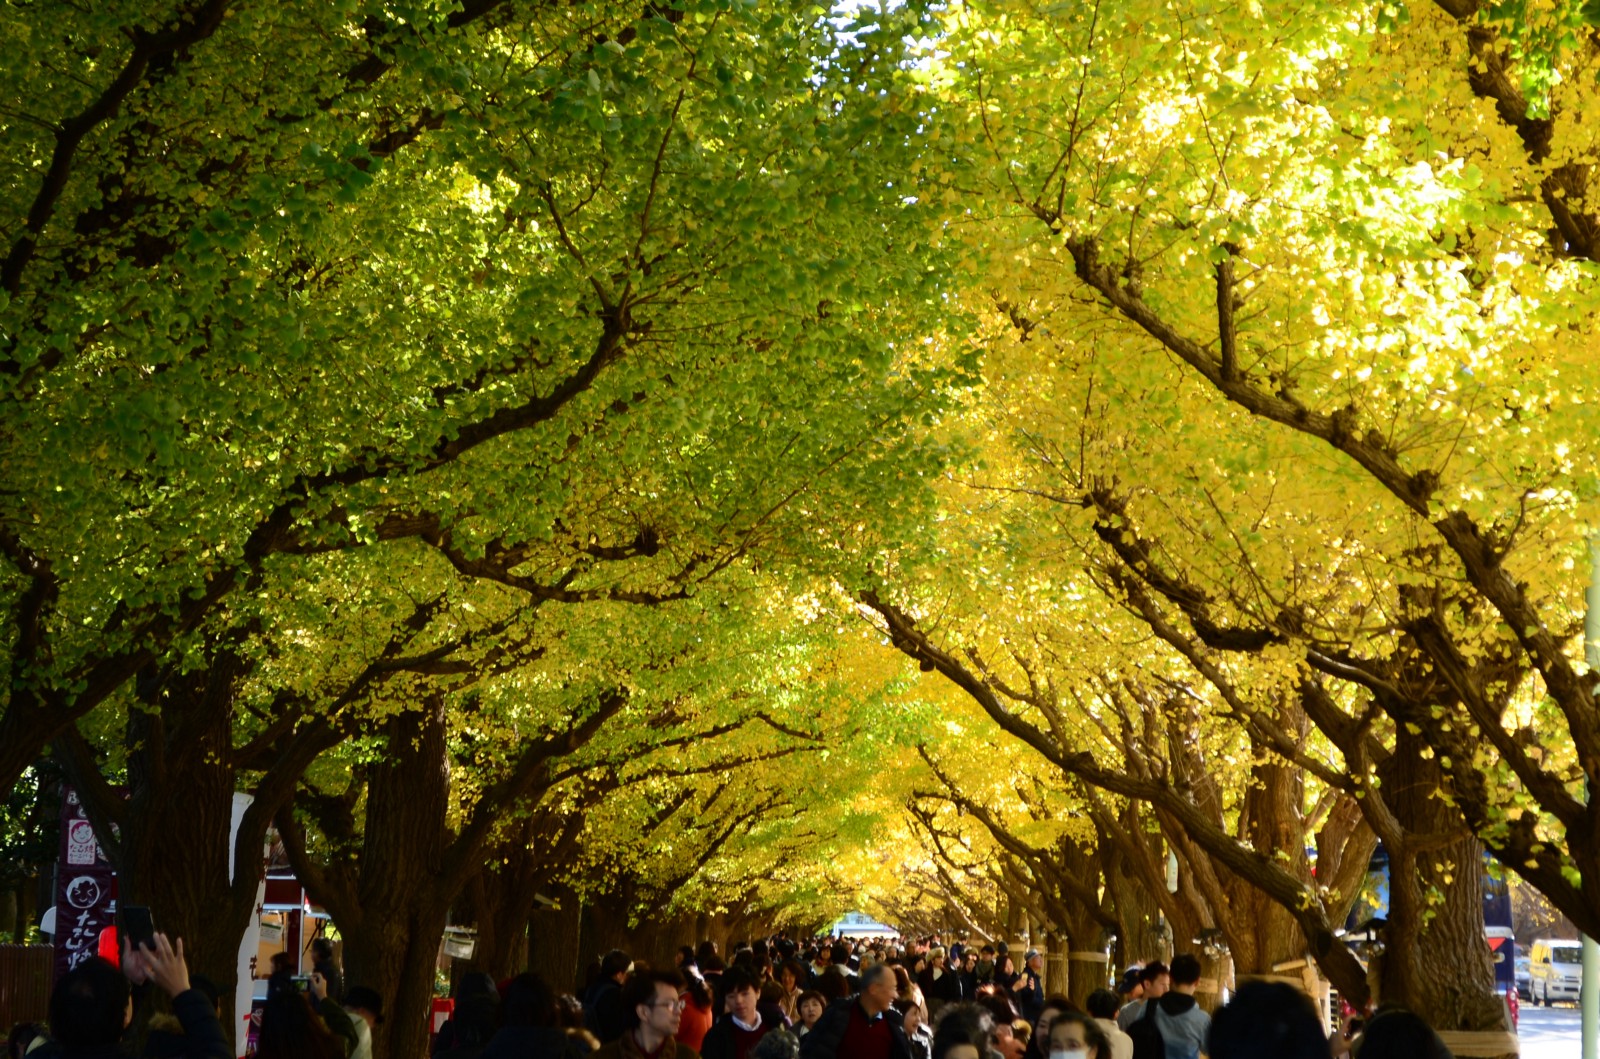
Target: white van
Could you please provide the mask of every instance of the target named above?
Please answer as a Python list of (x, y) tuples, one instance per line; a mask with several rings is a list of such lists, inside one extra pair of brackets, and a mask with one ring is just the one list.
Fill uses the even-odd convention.
[(1564, 939), (1537, 939), (1532, 946), (1530, 956), (1530, 990), (1533, 1003), (1548, 1005), (1555, 1001), (1578, 1001), (1581, 987), (1582, 974), (1580, 941)]

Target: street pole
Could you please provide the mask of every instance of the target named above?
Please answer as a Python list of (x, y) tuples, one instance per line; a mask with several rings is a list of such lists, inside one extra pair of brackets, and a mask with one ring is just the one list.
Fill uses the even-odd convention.
[[(1582, 1059), (1600, 1059), (1597, 1039), (1600, 1035), (1600, 943), (1585, 933), (1582, 938), (1582, 978), (1580, 996), (1580, 1006), (1582, 1013)], [(1600, 670), (1600, 534), (1590, 534), (1591, 579), (1586, 595), (1585, 655), (1591, 670)]]

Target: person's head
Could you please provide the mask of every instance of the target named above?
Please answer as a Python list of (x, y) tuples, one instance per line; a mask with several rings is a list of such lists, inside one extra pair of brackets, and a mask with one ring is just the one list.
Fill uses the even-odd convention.
[(613, 949), (603, 957), (600, 967), (600, 976), (621, 983), (632, 966), (632, 960), (628, 954), (618, 949)]
[(502, 1009), (504, 1026), (547, 1027), (558, 1025), (555, 995), (546, 982), (536, 973), (527, 972), (513, 977), (506, 990)]
[(800, 994), (797, 1000), (797, 1011), (801, 1022), (809, 1029), (819, 1020), (826, 1007), (826, 1001), (822, 994), (814, 990), (806, 990)]
[(921, 1006), (913, 1000), (906, 998), (897, 998), (894, 1002), (893, 1006), (896, 1012), (901, 1016), (904, 1030), (909, 1035), (915, 1034), (923, 1023), (923, 1012)]
[(1052, 1023), (1048, 1052), (1050, 1059), (1109, 1059), (1110, 1049), (1105, 1032), (1087, 1015), (1074, 1011), (1064, 1013)]
[(1048, 1050), (1048, 1045), (1052, 1024), (1059, 1016), (1071, 1010), (1071, 1003), (1061, 996), (1053, 996), (1047, 999), (1036, 1022), (1034, 1030), (1039, 1041), (1038, 1051), (1043, 1052)]
[(818, 978), (814, 987), (829, 1001), (845, 998), (851, 994), (850, 985), (840, 967), (830, 966)]
[(623, 986), (622, 997), (628, 1027), (642, 1029), (650, 1036), (661, 1038), (675, 1035), (678, 1031), (684, 1004), (680, 997), (681, 977), (674, 972), (646, 971), (634, 973)]
[(837, 966), (848, 966), (850, 955), (849, 945), (842, 941), (832, 944), (830, 955), (830, 964)]
[(861, 972), (859, 983), (862, 1008), (870, 1015), (876, 1015), (889, 1009), (897, 998), (898, 994), (894, 975), (888, 965), (879, 963), (872, 965)]
[(1190, 953), (1183, 953), (1175, 957), (1170, 968), (1170, 982), (1173, 990), (1188, 995), (1193, 995), (1201, 976), (1201, 965), (1197, 957)]
[(331, 961), (333, 957), (333, 944), (328, 938), (319, 936), (312, 941), (311, 950), (315, 962)]
[(1149, 999), (1158, 998), (1165, 994), (1170, 983), (1170, 978), (1167, 966), (1160, 961), (1150, 961), (1140, 971), (1140, 981), (1143, 987), (1143, 997)]
[(991, 1034), (991, 1048), (1003, 1059), (1022, 1059), (1026, 1047), (1016, 1036), (1011, 1021), (996, 1021)]
[(65, 1047), (87, 1047), (113, 1045), (119, 1040), (132, 1018), (131, 984), (119, 970), (106, 960), (94, 956), (69, 972), (54, 986), (49, 1004), (49, 1023), (52, 1036)]
[(276, 952), (269, 957), (270, 969), (270, 975), (292, 975), (295, 969), (293, 955), (287, 952)]
[(353, 986), (346, 991), (343, 1004), (347, 1011), (363, 1018), (371, 1028), (384, 1021), (382, 1010), (382, 999), (374, 989), (364, 986)]
[[(1315, 1007), (1305, 994), (1285, 983), (1246, 981), (1241, 984), (1228, 1003), (1213, 1015), (1207, 1052), (1214, 1059), (1325, 1059), (1329, 1051)], [(1176, 980), (1179, 962), (1175, 958), (1173, 970)]]
[(1101, 988), (1096, 990), (1087, 997), (1086, 1006), (1089, 1014), (1094, 1018), (1111, 1020), (1115, 1019), (1120, 1009), (1121, 1005), (1116, 993), (1108, 989)]
[(754, 976), (742, 966), (736, 965), (727, 970), (722, 977), (722, 985), (728, 1012), (744, 1023), (749, 1024), (755, 1022), (760, 987)]
[(1449, 1059), (1451, 1053), (1426, 1021), (1408, 1010), (1400, 1007), (1381, 1008), (1369, 1020), (1362, 1034), (1357, 1054), (1362, 1059)]
[(48, 1035), (43, 1026), (30, 1022), (23, 1022), (13, 1026), (7, 1038), (7, 1059), (22, 1059), (34, 1041)]
[(792, 992), (805, 977), (805, 969), (798, 961), (791, 958), (784, 960), (780, 967), (778, 978), (780, 983), (786, 992)]
[(262, 1012), (256, 1056), (260, 1059), (344, 1059), (344, 1041), (332, 1033), (312, 1009), (308, 996), (296, 990), (285, 990), (268, 997)]
[(799, 1040), (794, 1034), (780, 1027), (764, 1035), (750, 1050), (749, 1059), (799, 1059)]
[(1034, 974), (1038, 974), (1042, 971), (1043, 965), (1043, 954), (1036, 949), (1031, 949), (1026, 953), (1025, 960), (1025, 965), (1028, 970)]
[[(217, 1013), (219, 1019), (224, 1018), (220, 989), (208, 976), (197, 973), (191, 973), (189, 977), (191, 988), (201, 993), (207, 1000), (212, 1009)], [(230, 1020), (232, 1012), (227, 1012), (227, 1016)]]
[(695, 964), (696, 962), (694, 949), (690, 946), (685, 945), (680, 947), (677, 951), (674, 957), (674, 962), (675, 966), (681, 969)]
[(977, 952), (969, 948), (963, 951), (962, 958), (962, 965), (964, 970), (971, 971), (976, 968), (978, 956)]
[(946, 955), (945, 950), (941, 947), (935, 946), (928, 951), (928, 960), (932, 967), (940, 969), (944, 968)]
[(1142, 968), (1130, 967), (1124, 973), (1123, 977), (1118, 985), (1118, 991), (1130, 1000), (1143, 998), (1144, 992), (1144, 985), (1140, 976)]
[(998, 971), (1003, 974), (1009, 975), (1014, 973), (1014, 966), (1012, 958), (1009, 954), (1002, 954), (998, 956), (996, 967)]
[(935, 1028), (931, 1059), (986, 1059), (993, 1027), (993, 1020), (987, 1011), (973, 1004), (962, 1003), (948, 1006), (941, 1015)]

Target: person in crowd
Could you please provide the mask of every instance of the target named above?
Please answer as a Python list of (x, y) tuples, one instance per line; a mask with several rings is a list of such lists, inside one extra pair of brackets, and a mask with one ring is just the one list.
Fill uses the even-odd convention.
[(1032, 1032), (1026, 1043), (1025, 1052), (1025, 1059), (1047, 1059), (1051, 1025), (1056, 1018), (1074, 1008), (1066, 997), (1055, 995), (1046, 999), (1038, 1017), (1032, 1024)]
[(1027, 1055), (1033, 1034), (1032, 1024), (1023, 1019), (1017, 1019), (1012, 1024), (1012, 1030), (1013, 1036), (1022, 1047), (1024, 1056)]
[(933, 1034), (925, 1018), (925, 1013), (919, 1004), (898, 997), (894, 1002), (894, 1010), (902, 1017), (902, 1023), (912, 1055), (912, 1059), (931, 1059), (933, 1040)]
[(104, 959), (92, 958), (63, 976), (52, 989), (49, 1008), (50, 1041), (29, 1043), (28, 1055), (51, 1059), (120, 1059), (127, 1054), (122, 1049), (122, 1038), (133, 1017), (133, 987), (153, 983), (171, 998), (172, 1009), (182, 1027), (183, 1059), (231, 1059), (231, 1052), (215, 1012), (215, 1005), (191, 984), (181, 940), (174, 946), (164, 934), (157, 933), (147, 946), (124, 945), (121, 971)]
[(819, 977), (813, 987), (818, 992), (830, 1003), (850, 996), (852, 991), (849, 981), (838, 968), (830, 965), (827, 971)]
[(752, 1050), (750, 1059), (799, 1059), (799, 1040), (794, 1034), (783, 1028), (777, 1028), (760, 1039)]
[(912, 1059), (902, 1017), (887, 1017), (896, 999), (895, 978), (887, 964), (875, 964), (861, 974), (859, 995), (834, 1001), (802, 1041), (802, 1059)]
[(334, 949), (332, 941), (323, 935), (312, 940), (311, 949), (313, 960), (313, 970), (324, 978), (327, 984), (326, 995), (336, 1002), (342, 1003), (345, 990), (342, 973), (334, 957)]
[(961, 1000), (971, 1000), (976, 994), (977, 988), (981, 983), (977, 972), (978, 962), (978, 951), (968, 946), (962, 953), (959, 971), (961, 994)]
[(470, 1059), (479, 1054), (498, 1030), (500, 1022), (498, 990), (492, 976), (481, 972), (468, 972), (457, 981), (454, 993), (455, 1005), (453, 1013), (440, 1028), (432, 1043), (432, 1055), (439, 1057), (448, 1056), (452, 1059)]
[(935, 1028), (932, 1059), (991, 1059), (990, 1042), (994, 1023), (987, 1010), (975, 1003), (949, 1006), (941, 1015)]
[(978, 957), (975, 965), (976, 985), (983, 985), (992, 982), (995, 971), (995, 958), (996, 954), (994, 946), (990, 944), (985, 944), (978, 950)]
[(677, 972), (641, 971), (629, 977), (621, 990), (629, 1027), (617, 1040), (604, 1045), (595, 1053), (595, 1059), (698, 1059), (698, 1053), (677, 1039), (682, 1014), (687, 1006), (680, 993), (682, 978)]
[(329, 995), (327, 982), (320, 972), (313, 971), (309, 977), (309, 989), (305, 995), (314, 1013), (331, 1032), (343, 1042), (343, 1056), (348, 1057), (353, 1054), (359, 1042), (358, 1034), (351, 1017), (338, 1002)]
[(1029, 949), (1025, 956), (1023, 970), (1012, 990), (1013, 998), (1020, 1010), (1023, 1019), (1031, 1023), (1037, 1020), (1043, 1008), (1045, 999), (1043, 971), (1043, 955), (1038, 949)]
[(936, 1003), (944, 1000), (942, 980), (946, 977), (946, 954), (944, 948), (935, 946), (929, 950), (926, 965), (918, 977), (918, 983), (925, 997)]
[[(589, 1053), (589, 1049), (560, 1025), (556, 998), (547, 983), (536, 973), (524, 973), (513, 978), (507, 987), (502, 1007), (502, 1026), (481, 1053), (481, 1059), (580, 1059)], [(577, 1028), (578, 1033), (588, 1032)]]
[(372, 1031), (384, 1021), (381, 998), (375, 990), (364, 986), (352, 986), (346, 990), (343, 1006), (350, 1018), (357, 1035), (357, 1043), (349, 1059), (372, 1059)]
[(998, 952), (996, 959), (996, 967), (992, 980), (994, 984), (1006, 990), (1009, 995), (1014, 988), (1021, 975), (1014, 969), (1014, 962), (1009, 952)]
[(1316, 1008), (1304, 993), (1285, 983), (1248, 981), (1240, 985), (1228, 1003), (1213, 1016), (1205, 1052), (1212, 1059), (1327, 1059), (1329, 1052)]
[(1148, 1003), (1155, 1005), (1154, 1022), (1164, 1041), (1168, 1059), (1197, 1059), (1205, 1050), (1211, 1022), (1210, 1015), (1198, 1006), (1195, 995), (1201, 974), (1201, 966), (1197, 957), (1188, 952), (1174, 957), (1170, 970), (1170, 990)]
[(695, 951), (692, 946), (685, 945), (678, 948), (674, 956), (674, 966), (682, 973), (687, 973), (686, 967), (697, 963)]
[(1407, 1009), (1397, 1006), (1380, 1007), (1367, 1022), (1355, 1045), (1354, 1053), (1358, 1059), (1451, 1059), (1452, 1054), (1425, 1020)]
[(841, 940), (837, 942), (832, 946), (830, 958), (830, 966), (838, 969), (843, 974), (853, 991), (857, 988), (855, 964), (849, 944)]
[[(145, 1029), (144, 1055), (149, 1059), (182, 1059), (187, 1050), (187, 1037), (178, 1018), (173, 1014), (158, 1011), (152, 1014)], [(205, 976), (198, 974), (190, 974), (191, 988), (203, 995), (218, 1017), (219, 1024), (222, 1024), (221, 998), (217, 986)]]
[(1109, 1059), (1133, 1059), (1133, 1042), (1131, 1037), (1117, 1025), (1116, 1019), (1120, 1005), (1117, 995), (1109, 989), (1102, 988), (1091, 993), (1086, 1002), (1087, 1011), (1107, 1038)]
[(347, 1059), (349, 1044), (331, 1029), (315, 1010), (310, 995), (296, 990), (279, 992), (268, 997), (262, 1012), (256, 1059)]
[(793, 959), (787, 959), (779, 966), (777, 980), (782, 992), (779, 1002), (779, 1007), (787, 1020), (792, 1024), (798, 1021), (798, 1000), (802, 991), (801, 984), (805, 977), (805, 970), (799, 962)]
[(1108, 1042), (1103, 1032), (1093, 1018), (1081, 1012), (1069, 1011), (1056, 1018), (1052, 1023), (1048, 1047), (1049, 1059), (1106, 1059), (1110, 1054)]
[(756, 1043), (779, 1025), (764, 1018), (759, 1008), (759, 986), (753, 976), (742, 967), (732, 966), (722, 975), (728, 1014), (713, 1025), (704, 1038), (701, 1054), (707, 1059), (747, 1059)]
[(1168, 968), (1161, 961), (1153, 960), (1140, 969), (1139, 976), (1141, 994), (1138, 999), (1125, 1003), (1118, 1015), (1118, 1025), (1125, 1031), (1142, 1016), (1146, 1005), (1164, 995), (1170, 983)]
[(1002, 1059), (1023, 1059), (1025, 1048), (1023, 1042), (1017, 1038), (1014, 1028), (1015, 1019), (1008, 1021), (1001, 1021), (996, 1018), (991, 1035), (991, 1050)]
[(7, 1045), (7, 1059), (21, 1059), (49, 1043), (48, 1031), (41, 1024), (30, 1022), (22, 1022), (13, 1026), (8, 1036)]
[(269, 958), (269, 974), (267, 980), (267, 994), (269, 998), (279, 992), (288, 991), (299, 991), (295, 981), (295, 966), (293, 953), (285, 952), (274, 952)]
[(678, 1042), (697, 1052), (701, 1049), (705, 1035), (713, 1025), (715, 1013), (713, 992), (705, 980), (699, 976), (697, 964), (692, 961), (686, 965), (689, 970), (685, 972), (680, 997), (685, 1003), (676, 1035)]
[(813, 989), (804, 991), (798, 996), (796, 1005), (799, 1018), (795, 1028), (797, 1037), (802, 1038), (814, 1027), (825, 1011), (828, 1001), (821, 993)]
[(603, 1044), (616, 1040), (626, 1029), (626, 1013), (621, 990), (633, 962), (627, 953), (613, 949), (600, 962), (599, 975), (584, 995), (585, 1026)]

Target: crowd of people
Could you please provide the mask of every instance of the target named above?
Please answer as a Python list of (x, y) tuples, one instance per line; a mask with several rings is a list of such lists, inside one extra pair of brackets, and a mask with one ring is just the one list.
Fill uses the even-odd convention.
[[(1248, 982), (1213, 1017), (1197, 1001), (1203, 967), (1191, 953), (1129, 969), (1115, 988), (1095, 989), (1082, 1007), (1045, 989), (1043, 953), (1030, 949), (1017, 958), (1004, 943), (940, 946), (937, 937), (918, 941), (825, 939), (802, 942), (782, 936), (736, 945), (726, 960), (711, 941), (675, 952), (671, 966), (649, 966), (616, 949), (589, 967), (583, 989), (544, 1001), (546, 1033), (539, 1043), (508, 1047), (507, 1020), (495, 1021), (494, 982), (462, 980), (455, 1015), (435, 1040), (434, 1059), (880, 1059), (1330, 1059), (1353, 1051), (1363, 1059), (1448, 1059), (1450, 1053), (1424, 1021), (1402, 1008), (1381, 1009), (1370, 1019), (1327, 1035), (1311, 999), (1284, 983)], [(507, 989), (549, 988), (531, 973), (503, 985)]]
[[(433, 1059), (1202, 1059), (1327, 1059), (1353, 1052), (1362, 1059), (1446, 1059), (1450, 1054), (1425, 1022), (1403, 1009), (1380, 1009), (1353, 1034), (1337, 1030), (1330, 1041), (1309, 998), (1284, 983), (1245, 982), (1213, 1016), (1197, 1003), (1202, 964), (1190, 953), (1128, 970), (1116, 987), (1093, 990), (1082, 1007), (1045, 990), (1042, 953), (1029, 949), (1018, 964), (1005, 944), (941, 946), (938, 939), (800, 942), (781, 936), (735, 946), (726, 962), (712, 942), (678, 950), (670, 966), (651, 967), (616, 949), (588, 967), (583, 989), (563, 994), (531, 971), (498, 983), (485, 974), (465, 974), (456, 985), (453, 1014), (431, 1041)], [(104, 960), (91, 960), (61, 978), (51, 996), (49, 1026), (20, 1026), (11, 1033), (9, 1059), (108, 1059), (133, 1054), (152, 1059), (230, 1059), (216, 988), (187, 970), (181, 946), (158, 934), (149, 947), (124, 948), (121, 969)], [(383, 1020), (382, 998), (361, 985), (345, 989), (330, 946), (323, 945), (306, 990), (281, 966), (274, 966), (254, 1054), (262, 1059), (374, 1059), (372, 1028)], [(143, 1028), (137, 1052), (127, 1039), (141, 991), (164, 994), (170, 1013)]]

